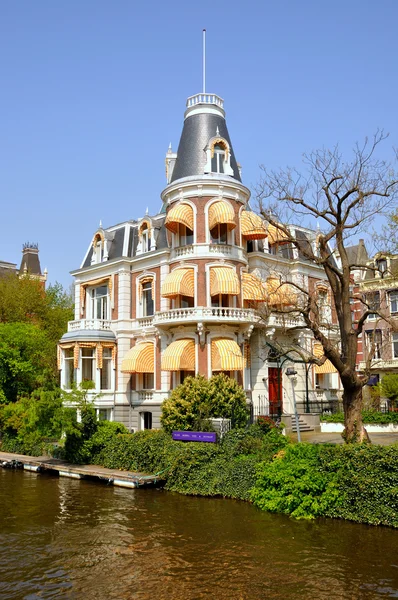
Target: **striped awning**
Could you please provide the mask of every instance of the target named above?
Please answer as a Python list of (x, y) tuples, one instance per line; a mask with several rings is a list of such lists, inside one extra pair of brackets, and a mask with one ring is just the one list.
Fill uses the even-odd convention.
[(177, 340), (171, 343), (162, 354), (161, 365), (161, 369), (167, 371), (178, 371), (182, 370), (191, 371), (195, 371), (195, 342), (191, 339), (180, 339), (182, 340)]
[(290, 284), (282, 283), (278, 277), (271, 276), (267, 278), (266, 285), (268, 295), (268, 299), (267, 301), (270, 306), (291, 306), (297, 304), (297, 294), (292, 290), (294, 289)]
[(217, 201), (210, 206), (209, 211), (209, 229), (212, 230), (216, 225), (221, 224), (226, 224), (228, 229), (233, 229), (236, 227), (235, 216), (234, 211), (231, 205), (226, 202), (222, 201)]
[[(336, 373), (337, 370), (328, 358), (322, 365), (315, 365), (315, 374), (323, 374)], [(316, 358), (321, 358), (324, 356), (324, 352), (323, 347), (321, 343), (315, 343), (313, 349), (313, 353)]]
[(243, 300), (262, 302), (267, 301), (268, 297), (266, 286), (265, 282), (264, 282), (253, 274), (251, 273), (242, 273)]
[(131, 373), (135, 372), (142, 373), (154, 373), (154, 344), (151, 342), (142, 342), (144, 343), (139, 343), (129, 350), (122, 361), (121, 371), (125, 373)]
[(267, 237), (267, 230), (263, 223), (262, 218), (258, 215), (250, 211), (242, 211), (241, 216), (241, 233), (246, 239), (253, 240), (263, 239)]
[(236, 272), (233, 268), (223, 267), (210, 267), (210, 293), (212, 297), (219, 294), (225, 294), (238, 295), (240, 292), (240, 284)]
[(161, 296), (166, 297), (173, 298), (179, 295), (194, 297), (195, 293), (194, 286), (194, 269), (190, 268), (180, 268), (174, 270), (166, 276), (161, 288)]
[(267, 234), (268, 236), (268, 243), (270, 244), (274, 244), (279, 243), (277, 244), (289, 243), (289, 238), (287, 234), (281, 229), (280, 228), (270, 224), (268, 224)]
[(211, 353), (212, 371), (229, 371), (242, 370), (245, 365), (245, 360), (239, 347), (236, 341), (229, 339), (218, 339), (212, 341), (211, 348)]
[(180, 224), (184, 225), (193, 232), (194, 226), (194, 217), (193, 210), (191, 206), (187, 204), (179, 204), (171, 209), (168, 213), (166, 217), (165, 224), (166, 228), (175, 233), (177, 232), (178, 226)]

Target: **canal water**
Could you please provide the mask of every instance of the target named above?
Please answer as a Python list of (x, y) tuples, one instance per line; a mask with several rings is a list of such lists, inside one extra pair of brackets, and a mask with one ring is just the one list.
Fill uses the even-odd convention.
[(124, 599), (187, 600), (211, 598), (218, 600), (298, 599), (302, 600), (398, 598), (398, 531), (386, 528), (379, 528), (332, 520), (320, 520), (311, 522), (295, 521), (283, 516), (263, 513), (249, 504), (228, 500), (187, 497), (159, 490), (129, 490), (88, 482), (0, 469), (0, 599), (74, 599), (93, 600)]

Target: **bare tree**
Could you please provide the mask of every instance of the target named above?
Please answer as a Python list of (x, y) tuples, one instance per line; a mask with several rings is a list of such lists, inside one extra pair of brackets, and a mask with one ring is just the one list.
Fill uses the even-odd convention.
[[(329, 284), (337, 320), (336, 331), (338, 341), (323, 328), (316, 294), (296, 284), (298, 301), (294, 307), (274, 309), (280, 312), (295, 312), (301, 315), (306, 328), (312, 332), (315, 339), (323, 345), (324, 360), (329, 359), (339, 373), (342, 382), (345, 425), (344, 437), (347, 442), (362, 441), (367, 435), (362, 423), (362, 389), (369, 378), (369, 374), (359, 374), (356, 369), (358, 339), (361, 335), (368, 316), (376, 312), (364, 303), (361, 317), (353, 321), (352, 311), (353, 291), (353, 272), (364, 267), (353, 262), (347, 250), (353, 237), (363, 231), (369, 230), (376, 216), (397, 209), (398, 179), (390, 163), (376, 158), (378, 147), (387, 137), (382, 131), (378, 131), (371, 141), (366, 140), (363, 146), (355, 145), (352, 162), (345, 163), (337, 146), (334, 150), (323, 149), (304, 156), (305, 170), (303, 174), (293, 169), (269, 172), (262, 166), (262, 176), (257, 189), (258, 209), (268, 223), (275, 228), (307, 259), (312, 261), (323, 269)], [(312, 217), (321, 227), (314, 245), (297, 238), (287, 224), (307, 220)], [(293, 284), (281, 282), (281, 286)]]

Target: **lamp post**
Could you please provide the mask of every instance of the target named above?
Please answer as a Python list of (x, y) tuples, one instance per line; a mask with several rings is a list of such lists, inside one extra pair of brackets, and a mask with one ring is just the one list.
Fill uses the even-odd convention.
[(294, 378), (297, 374), (297, 371), (293, 368), (295, 367), (288, 367), (286, 370), (286, 375), (287, 375), (291, 382), (292, 391), (293, 399), (293, 403), (297, 433), (297, 441), (301, 443), (301, 437), (299, 425), (299, 419), (297, 411), (297, 407), (296, 400), (294, 384)]

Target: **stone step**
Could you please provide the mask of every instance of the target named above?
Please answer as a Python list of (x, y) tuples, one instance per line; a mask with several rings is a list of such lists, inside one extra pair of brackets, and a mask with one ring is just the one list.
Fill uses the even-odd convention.
[[(314, 431), (314, 429), (301, 417), (299, 417), (299, 426), (300, 432)], [(293, 416), (292, 423), (292, 432), (297, 432), (296, 420)]]

